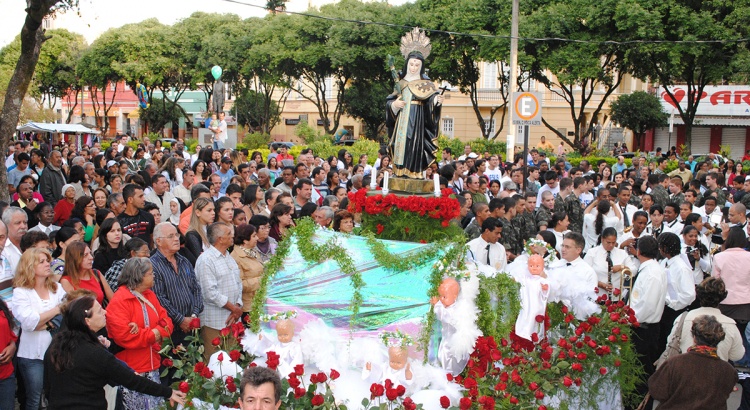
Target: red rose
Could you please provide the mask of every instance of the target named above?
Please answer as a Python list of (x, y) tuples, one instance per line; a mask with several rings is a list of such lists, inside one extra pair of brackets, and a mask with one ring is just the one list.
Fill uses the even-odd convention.
[(302, 376), (304, 373), (304, 366), (303, 364), (299, 364), (295, 366), (294, 367), (294, 373), (298, 376)]
[(495, 390), (500, 391), (505, 391), (507, 387), (507, 385), (508, 384), (501, 382), (494, 386)]
[(443, 220), (441, 223), (441, 226), (445, 228), (447, 228), (450, 224), (451, 223), (447, 220)]
[(314, 384), (317, 384), (318, 382), (318, 377), (316, 373), (314, 373), (310, 375), (310, 382)]
[(398, 393), (396, 389), (387, 389), (386, 392), (386, 397), (389, 401), (393, 401), (397, 399), (398, 397)]
[(440, 403), (441, 407), (445, 409), (449, 408), (451, 404), (450, 400), (447, 396), (443, 396), (441, 397), (440, 398)]
[(600, 367), (599, 371), (601, 375), (606, 375), (607, 373), (607, 369), (604, 367)]
[(165, 358), (164, 360), (163, 358), (162, 364), (166, 367), (171, 367), (174, 365), (173, 361), (169, 358)]
[(476, 387), (477, 387), (477, 382), (472, 378), (466, 378), (464, 382), (464, 386), (466, 389), (470, 389)]
[(212, 340), (212, 345), (215, 346), (219, 346), (221, 343), (221, 339), (218, 337), (217, 337)]
[(219, 353), (218, 357), (217, 355), (217, 359), (219, 362), (223, 362), (224, 358), (223, 352), (221, 353)]
[(273, 351), (269, 351), (268, 353), (267, 351), (267, 358), (266, 363), (268, 368), (275, 370), (279, 364), (279, 362), (280, 356), (274, 352)]
[(190, 387), (188, 383), (189, 382), (183, 381), (179, 383), (179, 391), (180, 391), (187, 394), (189, 391)]
[(201, 325), (200, 323), (200, 319), (196, 317), (194, 318), (192, 318), (189, 324), (190, 329), (199, 329)]
[(547, 407), (543, 405), (540, 405), (538, 408), (538, 410), (547, 410)]
[(517, 398), (513, 396), (511, 396), (509, 400), (511, 404), (515, 405), (519, 403), (519, 402), (518, 398)]
[(416, 410), (417, 407), (413, 400), (409, 397), (408, 397), (404, 399), (402, 404), (403, 404), (405, 410)]
[(573, 380), (568, 376), (564, 376), (563, 380), (563, 384), (567, 387), (571, 387), (573, 383)]
[(294, 391), (294, 395), (295, 399), (298, 399), (302, 397), (306, 394), (306, 390), (305, 389), (301, 387), (297, 387)]
[(323, 383), (327, 381), (327, 377), (325, 373), (321, 372), (320, 371), (317, 375), (318, 381), (319, 383)]
[(330, 379), (333, 380), (335, 380), (339, 378), (340, 377), (340, 373), (337, 371), (333, 369), (331, 369), (330, 375)]
[(203, 369), (206, 366), (204, 362), (199, 362), (195, 364), (194, 368), (194, 372), (196, 373), (200, 373)]
[(541, 400), (543, 399), (545, 395), (542, 390), (536, 390), (535, 393), (535, 397), (537, 400)]
[(576, 377), (578, 378), (574, 379), (574, 383), (578, 386), (581, 386), (582, 383), (582, 379), (580, 377)]
[(404, 230), (405, 233), (409, 233), (410, 230), (409, 227), (405, 227)]
[(621, 365), (621, 361), (618, 359), (617, 358), (614, 362), (615, 367), (619, 367)]
[(384, 386), (377, 383), (373, 383), (370, 388), (371, 395), (373, 398), (382, 396), (385, 392), (385, 390)]
[(577, 356), (578, 360), (582, 360), (580, 361), (586, 360), (587, 356), (586, 354), (581, 352)]
[(232, 393), (236, 392), (237, 391), (237, 387), (235, 383), (231, 382), (233, 383), (227, 383), (226, 386), (227, 390)]
[(381, 224), (377, 224), (376, 227), (376, 234), (379, 235), (384, 231), (384, 226)]
[(210, 368), (204, 367), (201, 372), (201, 376), (204, 378), (208, 379), (212, 377), (213, 377), (214, 372), (209, 369)]
[(542, 323), (544, 320), (544, 316), (542, 315), (537, 315), (535, 319), (537, 323)]
[(311, 398), (311, 403), (314, 406), (321, 406), (324, 402), (324, 398), (322, 395), (318, 394), (317, 394)]
[(301, 383), (301, 382), (296, 376), (292, 377), (294, 375), (290, 375), (290, 376), (288, 379), (289, 384), (292, 389), (296, 389)]
[(538, 389), (539, 387), (537, 383), (535, 382), (531, 382), (529, 385), (529, 389), (532, 391), (534, 391)]
[(579, 363), (574, 363), (571, 365), (571, 369), (575, 371), (582, 372), (583, 370), (583, 366)]
[(400, 397), (404, 395), (406, 391), (405, 387), (402, 385), (398, 385), (396, 389), (398, 396)]
[(223, 337), (228, 337), (231, 332), (231, 330), (227, 327), (224, 328), (220, 330), (220, 335)]
[(241, 355), (241, 352), (235, 349), (229, 352), (230, 359), (232, 362), (236, 362), (240, 359)]
[(471, 399), (467, 397), (462, 397), (459, 402), (459, 406), (460, 410), (466, 410), (470, 409), (472, 405), (472, 401)]

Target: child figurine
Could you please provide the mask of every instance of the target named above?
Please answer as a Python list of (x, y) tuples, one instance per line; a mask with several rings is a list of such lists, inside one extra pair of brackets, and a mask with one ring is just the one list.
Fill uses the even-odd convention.
[(402, 385), (406, 387), (410, 386), (413, 381), (413, 375), (408, 355), (407, 347), (413, 343), (410, 336), (397, 330), (396, 332), (385, 332), (380, 336), (388, 348), (388, 362), (386, 366), (376, 366), (376, 373), (372, 373), (373, 367), (373, 363), (367, 362), (363, 371), (362, 378), (372, 382), (384, 383), (386, 379), (391, 381), (395, 385)]
[(265, 366), (267, 356), (267, 352), (272, 351), (279, 355), (279, 363), (277, 370), (282, 377), (285, 377), (294, 371), (294, 366), (300, 364), (304, 364), (304, 360), (300, 343), (294, 339), (295, 331), (295, 325), (292, 319), (297, 316), (295, 311), (291, 311), (274, 314), (273, 316), (266, 316), (261, 319), (267, 321), (276, 320), (276, 340), (271, 336), (264, 337), (262, 333), (258, 335), (259, 342), (250, 352), (260, 357), (254, 361), (256, 364)]
[(545, 266), (543, 256), (536, 254), (532, 254), (527, 261), (528, 273), (519, 272), (515, 280), (521, 284), (520, 295), (521, 308), (515, 326), (515, 332), (519, 337), (533, 342), (533, 334), (536, 333), (539, 341), (543, 338), (544, 332), (544, 322), (540, 323), (536, 320), (538, 316), (544, 316), (546, 308), (547, 299), (549, 295), (549, 285), (547, 280), (547, 276), (544, 271)]
[(438, 348), (437, 356), (444, 370), (454, 375), (460, 374), (467, 364), (476, 339), (481, 333), (476, 326), (477, 310), (474, 300), (478, 292), (479, 282), (477, 276), (471, 276), (461, 285), (453, 276), (444, 279), (438, 289), (439, 298), (432, 298), (430, 303), (434, 305), (434, 312), (437, 318), (442, 324), (441, 341)]

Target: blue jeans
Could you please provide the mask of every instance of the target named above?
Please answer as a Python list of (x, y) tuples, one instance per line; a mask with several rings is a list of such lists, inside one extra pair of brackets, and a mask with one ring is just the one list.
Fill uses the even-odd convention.
[(26, 410), (38, 410), (43, 390), (43, 378), (44, 364), (43, 360), (30, 359), (19, 357), (18, 360), (18, 369), (22, 374), (26, 392)]
[(212, 145), (214, 150), (219, 150), (225, 148), (225, 147), (223, 143), (217, 140), (215, 140)]
[(16, 379), (14, 374), (5, 379), (0, 379), (0, 410), (13, 410), (15, 405)]

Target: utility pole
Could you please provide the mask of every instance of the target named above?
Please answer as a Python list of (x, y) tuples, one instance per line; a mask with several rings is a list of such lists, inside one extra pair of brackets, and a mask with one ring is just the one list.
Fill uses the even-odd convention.
[[(519, 4), (519, 0), (513, 0), (512, 5), (512, 14), (510, 52), (510, 73), (508, 93), (509, 100), (513, 102), (513, 95), (516, 91), (517, 76), (518, 70), (518, 48)], [(514, 110), (511, 108), (509, 111), (509, 133), (506, 142), (506, 162), (513, 162), (514, 152), (515, 137), (517, 130), (513, 123)], [(524, 156), (524, 162), (527, 160)]]

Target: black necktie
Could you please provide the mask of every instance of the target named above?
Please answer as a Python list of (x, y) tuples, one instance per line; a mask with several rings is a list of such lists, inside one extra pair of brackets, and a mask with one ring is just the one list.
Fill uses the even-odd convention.
[(568, 263), (567, 261), (566, 266), (570, 266), (573, 264), (569, 262)]
[(629, 227), (630, 225), (630, 224), (627, 212), (626, 211), (626, 206), (622, 207), (621, 206), (622, 213), (623, 211), (624, 223), (625, 227)]
[(490, 245), (489, 243), (486, 247), (487, 253), (486, 259), (487, 265), (490, 265)]

